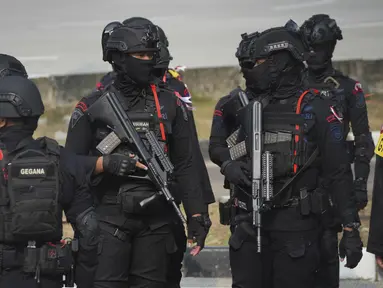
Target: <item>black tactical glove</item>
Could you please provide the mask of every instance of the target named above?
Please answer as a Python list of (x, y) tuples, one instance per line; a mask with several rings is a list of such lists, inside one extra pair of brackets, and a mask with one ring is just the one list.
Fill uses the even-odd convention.
[(347, 263), (346, 261), (345, 267), (352, 269), (356, 267), (360, 261), (363, 255), (362, 251), (363, 247), (363, 244), (361, 240), (359, 232), (357, 229), (353, 228), (353, 230), (352, 231), (348, 231), (344, 230), (343, 232), (343, 236), (340, 242), (339, 247), (339, 255), (341, 259), (347, 258), (346, 259)]
[(203, 213), (205, 214), (203, 214), (199, 216), (193, 216), (188, 218), (187, 229), (188, 227), (188, 237), (189, 243), (191, 239), (191, 241), (196, 242), (196, 245), (200, 247), (201, 251), (204, 247), (206, 238), (210, 228), (212, 224), (208, 214)]
[(368, 202), (367, 189), (367, 183), (366, 179), (362, 178), (359, 178), (354, 181), (354, 189), (356, 201), (357, 209), (360, 210), (364, 209), (366, 206)]
[(109, 155), (103, 156), (103, 164), (104, 172), (117, 176), (125, 176), (134, 173), (136, 169), (136, 166), (137, 160), (128, 156), (127, 156), (120, 154), (111, 154)]
[(236, 185), (240, 185), (245, 187), (247, 186), (251, 187), (251, 181), (250, 181), (248, 176), (250, 172), (248, 171), (248, 167), (249, 165), (243, 162), (235, 161), (230, 161), (230, 160), (224, 162), (221, 167), (221, 172), (226, 178), (229, 182), (234, 184)]

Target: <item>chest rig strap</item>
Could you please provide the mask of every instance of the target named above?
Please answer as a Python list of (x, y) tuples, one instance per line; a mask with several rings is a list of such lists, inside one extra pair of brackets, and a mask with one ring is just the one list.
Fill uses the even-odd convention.
[(166, 137), (163, 120), (160, 108), (160, 105), (157, 92), (156, 86), (153, 84), (152, 83), (151, 88), (153, 93), (156, 109), (159, 121), (160, 121), (160, 129), (161, 137), (163, 141), (166, 141)]
[[(293, 173), (296, 174), (298, 170), (299, 166), (299, 159), (298, 159), (301, 148), (303, 142), (302, 140), (304, 139), (300, 139), (301, 132), (301, 128), (298, 124), (294, 126), (297, 134), (296, 134), (294, 138), (294, 158), (293, 163), (294, 161), (293, 168)], [(297, 102), (296, 113), (297, 115), (301, 114), (302, 110), (302, 103), (306, 95), (311, 92), (312, 93), (318, 93), (318, 91), (316, 90), (305, 90), (299, 97)]]

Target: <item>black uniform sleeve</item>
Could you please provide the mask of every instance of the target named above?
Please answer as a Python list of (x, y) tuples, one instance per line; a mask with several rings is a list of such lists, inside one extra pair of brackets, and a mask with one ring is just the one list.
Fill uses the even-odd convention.
[(382, 223), (383, 215), (383, 176), (383, 158), (377, 155), (376, 158), (375, 171), (375, 175), (373, 189), (373, 193), (371, 213), (369, 234), (367, 247), (367, 251), (371, 253), (379, 256), (383, 256), (383, 227)]
[(194, 119), (191, 100), (191, 96), (189, 91), (187, 87), (183, 81), (170, 75), (167, 81), (168, 86), (173, 89), (177, 97), (179, 97), (185, 104), (188, 109), (188, 115), (190, 119), (190, 127), (191, 135), (196, 139), (192, 141), (197, 145), (193, 145), (193, 155), (194, 159), (193, 163), (194, 169), (194, 174), (199, 176), (204, 198), (206, 204), (210, 204), (215, 202), (214, 194), (211, 185), (209, 176), (202, 153), (200, 147), (198, 139), (198, 135)]
[(196, 137), (193, 140), (193, 155), (194, 159), (193, 163), (195, 172), (200, 178), (200, 182), (203, 190), (203, 194), (204, 200), (206, 204), (210, 204), (215, 202), (215, 199), (209, 176), (199, 143), (197, 131), (194, 119), (194, 116), (191, 110), (189, 114), (191, 121), (190, 120), (191, 130), (191, 135)]
[(355, 157), (354, 161), (355, 165), (355, 179), (362, 178), (367, 180), (370, 172), (370, 161), (373, 155), (374, 145), (371, 135), (369, 125), (365, 96), (360, 83), (350, 79), (347, 82), (346, 93), (349, 115), (352, 129), (355, 139)]
[(224, 162), (231, 159), (228, 146), (227, 145), (226, 140), (230, 135), (231, 131), (229, 129), (226, 116), (230, 116), (223, 113), (225, 113), (224, 109), (224, 105), (227, 100), (227, 96), (220, 99), (216, 105), (214, 112), (212, 123), (210, 138), (209, 143), (209, 154), (211, 161), (219, 166)]
[(83, 98), (76, 106), (73, 112), (69, 123), (66, 141), (65, 147), (76, 154), (83, 155), (88, 155), (91, 147), (92, 135), (91, 124), (88, 117), (85, 113), (89, 104), (87, 103), (86, 99)]
[(193, 173), (195, 174), (193, 161), (195, 161), (195, 157), (193, 157), (193, 145), (198, 145), (190, 130), (190, 120), (187, 111), (187, 109), (181, 101), (177, 99), (176, 114), (172, 124), (172, 133), (169, 139), (169, 148), (170, 158), (175, 168), (174, 176), (176, 181), (177, 189), (175, 190), (181, 192), (182, 201), (187, 214), (189, 216), (200, 213), (207, 213), (207, 206), (204, 202), (201, 190), (200, 182), (195, 180)]
[(322, 168), (322, 175), (324, 179), (323, 186), (328, 189), (337, 208), (340, 216), (344, 225), (355, 222), (357, 222), (357, 213), (352, 189), (353, 179), (350, 165), (345, 147), (343, 125), (332, 113), (330, 109), (331, 104), (318, 96), (313, 102), (313, 107), (316, 119), (314, 131), (320, 153)]
[[(79, 288), (93, 287), (94, 277), (98, 265), (97, 254), (98, 240), (99, 238), (98, 223), (95, 217), (89, 219), (90, 212), (93, 211), (93, 200), (89, 192), (90, 175), (93, 173), (93, 169), (89, 169), (89, 163), (83, 161), (84, 159), (66, 151), (62, 150), (60, 158), (60, 172), (62, 192), (62, 202), (65, 214), (68, 221), (72, 226), (75, 232), (75, 237), (79, 239), (79, 249), (76, 255), (75, 272), (75, 281)], [(85, 214), (88, 220), (84, 221)]]

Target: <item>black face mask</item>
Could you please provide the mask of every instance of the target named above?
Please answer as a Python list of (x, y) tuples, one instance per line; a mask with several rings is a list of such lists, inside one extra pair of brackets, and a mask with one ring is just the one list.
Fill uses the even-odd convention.
[(261, 93), (266, 91), (270, 89), (271, 81), (270, 73), (269, 68), (267, 61), (265, 61), (265, 62), (261, 64), (250, 69), (248, 68), (242, 68), (242, 70), (243, 76), (246, 81), (246, 87), (247, 87), (257, 93), (257, 92)]
[(325, 43), (320, 45), (316, 45), (314, 48), (315, 53), (311, 54), (307, 62), (309, 69), (313, 71), (313, 72), (317, 72), (319, 73), (326, 69), (331, 63), (332, 55), (335, 48), (335, 42), (327, 42)]
[(145, 60), (139, 59), (129, 55), (124, 55), (121, 57), (117, 58), (114, 62), (117, 69), (117, 74), (124, 73), (123, 77), (127, 76), (128, 80), (132, 80), (139, 86), (143, 88), (147, 87), (151, 83), (153, 79), (152, 71), (155, 63), (154, 60)]
[(308, 65), (310, 70), (317, 71), (318, 71), (322, 70), (326, 68), (331, 58), (328, 54), (327, 51), (318, 51), (318, 52), (311, 54), (307, 62)]
[(0, 141), (6, 145), (7, 150), (11, 151), (16, 148), (16, 145), (23, 139), (32, 137), (35, 129), (34, 130), (35, 125), (24, 125), (18, 124), (16, 125), (8, 126), (0, 128)]

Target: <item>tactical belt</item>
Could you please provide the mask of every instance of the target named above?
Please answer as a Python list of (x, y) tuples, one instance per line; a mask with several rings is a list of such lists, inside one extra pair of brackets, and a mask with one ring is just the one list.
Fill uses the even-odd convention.
[(129, 235), (126, 233), (122, 231), (118, 228), (113, 227), (108, 224), (104, 223), (105, 222), (100, 222), (99, 225), (101, 229), (102, 230), (112, 235), (120, 240), (124, 242), (128, 240), (129, 239)]

